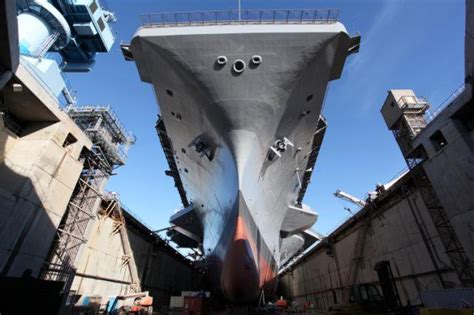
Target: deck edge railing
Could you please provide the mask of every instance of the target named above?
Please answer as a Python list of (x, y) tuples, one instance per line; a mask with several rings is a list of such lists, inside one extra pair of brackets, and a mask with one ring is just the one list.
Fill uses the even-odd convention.
[(162, 27), (193, 26), (225, 25), (236, 24), (330, 24), (338, 22), (339, 11), (334, 9), (292, 9), (288, 10), (278, 9), (273, 10), (251, 10), (205, 11), (183, 12), (169, 12), (144, 14), (140, 16), (143, 27)]

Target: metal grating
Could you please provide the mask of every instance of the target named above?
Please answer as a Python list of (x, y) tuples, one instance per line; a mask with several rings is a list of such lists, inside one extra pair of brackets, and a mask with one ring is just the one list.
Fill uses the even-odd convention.
[(185, 190), (181, 179), (179, 173), (174, 157), (173, 149), (171, 141), (168, 136), (164, 123), (163, 119), (159, 116), (155, 127), (158, 135), (166, 158), (169, 166), (170, 170), (165, 173), (173, 178), (175, 182), (176, 189), (177, 187), (179, 193), (184, 207), (188, 207), (190, 205), (186, 195), (186, 191)]
[(327, 126), (327, 124), (325, 119), (321, 114), (318, 121), (317, 129), (314, 134), (313, 140), (312, 142), (311, 151), (308, 157), (308, 161), (305, 170), (301, 183), (301, 187), (299, 191), (296, 203), (301, 206), (301, 204), (310, 181), (319, 152), (325, 133)]

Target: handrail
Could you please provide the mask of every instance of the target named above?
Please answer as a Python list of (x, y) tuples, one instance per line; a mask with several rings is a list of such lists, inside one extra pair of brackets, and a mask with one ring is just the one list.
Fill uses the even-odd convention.
[(427, 123), (431, 122), (432, 120), (438, 116), (440, 112), (455, 101), (459, 95), (460, 95), (464, 92), (466, 85), (467, 84), (463, 83), (455, 90), (439, 105), (431, 110), (428, 111), (426, 119)]
[(334, 9), (292, 9), (288, 10), (278, 9), (273, 10), (251, 10), (205, 11), (183, 12), (169, 12), (144, 14), (140, 16), (143, 27), (165, 27), (188, 26), (228, 25), (231, 24), (330, 24), (338, 22), (339, 11)]
[(64, 106), (74, 105), (75, 100), (76, 102), (76, 97), (69, 82), (64, 74), (61, 71), (61, 76), (63, 80), (64, 84), (63, 92), (65, 90), (71, 96), (70, 100), (65, 97), (62, 101), (59, 96), (54, 93), (48, 83), (44, 81), (44, 80), (37, 72), (34, 65), (21, 56), (20, 57), (20, 64), (23, 65), (25, 70), (34, 77), (36, 81), (59, 106), (59, 107)]
[(53, 92), (49, 86), (39, 74), (37, 73), (32, 64), (22, 57), (20, 55), (20, 63), (28, 73), (34, 77), (36, 81), (44, 90), (50, 96), (53, 101), (59, 104), (59, 99), (57, 95)]
[(441, 103), (434, 108), (431, 105), (425, 97), (423, 97), (412, 95), (405, 95), (400, 97), (396, 102), (400, 104), (403, 102), (402, 109), (405, 109), (409, 106), (414, 106), (419, 105), (419, 108), (412, 108), (414, 109), (418, 109), (420, 114), (424, 114), (425, 123), (428, 124), (438, 116), (442, 111), (444, 109), (453, 103), (464, 91), (466, 87), (465, 82), (459, 86)]

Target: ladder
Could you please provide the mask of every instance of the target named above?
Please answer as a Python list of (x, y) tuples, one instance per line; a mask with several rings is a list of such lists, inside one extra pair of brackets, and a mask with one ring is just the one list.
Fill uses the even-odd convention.
[(60, 34), (57, 30), (48, 36), (35, 51), (32, 55), (32, 57), (39, 58), (43, 57), (46, 53), (52, 46), (58, 38)]

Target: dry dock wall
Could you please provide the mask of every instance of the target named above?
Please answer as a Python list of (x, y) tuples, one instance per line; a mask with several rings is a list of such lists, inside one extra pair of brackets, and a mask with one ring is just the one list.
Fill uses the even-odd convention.
[(159, 238), (148, 228), (123, 209), (122, 211), (125, 223), (121, 234), (118, 220), (103, 214), (107, 205), (103, 205), (101, 212), (92, 224), (91, 233), (79, 261), (76, 276), (71, 287), (70, 295), (75, 296), (74, 300), (80, 306), (87, 297), (100, 297), (102, 304), (106, 304), (110, 296), (133, 294), (134, 292), (147, 291), (154, 299), (154, 309), (169, 305), (170, 295), (180, 295), (182, 290), (197, 290), (199, 283), (199, 272), (180, 254)]
[[(334, 304), (344, 303), (345, 288), (356, 284), (377, 283), (378, 279), (374, 266), (381, 261), (389, 261), (395, 278), (398, 290), (404, 305), (408, 303), (417, 304), (421, 303), (421, 293), (426, 290), (442, 288), (440, 277), (456, 286), (459, 282), (454, 272), (450, 269), (448, 258), (443, 251), (442, 244), (430, 219), (422, 200), (409, 175), (406, 175), (377, 202), (372, 218), (368, 218), (369, 212), (364, 208), (329, 236), (327, 242), (322, 243), (280, 278), (280, 288), (281, 294), (302, 304), (306, 302), (313, 304), (316, 309), (325, 310)], [(358, 234), (363, 232), (365, 220), (370, 220), (365, 243), (354, 283), (350, 281), (351, 266), (354, 266), (355, 251)]]
[[(74, 122), (60, 109), (56, 99), (50, 95), (28, 69), (20, 64), (13, 78), (0, 92), (0, 108), (3, 113), (0, 117), (0, 277), (21, 277), (25, 271), (30, 271), (33, 278), (43, 277), (45, 269), (50, 262), (50, 251), (67, 208), (84, 166), (83, 152), (91, 150), (92, 143)], [(87, 242), (80, 249), (73, 265), (77, 268), (70, 294), (77, 297), (102, 296), (105, 304), (109, 296), (122, 295), (137, 291), (149, 291), (154, 298), (155, 307), (168, 306), (170, 295), (180, 295), (181, 290), (195, 290), (198, 285), (199, 274), (190, 263), (131, 215), (124, 213), (126, 223), (124, 229), (117, 229), (117, 220), (99, 214), (88, 223), (85, 234)]]
[(423, 164), (424, 169), (458, 237), (470, 261), (474, 263), (474, 130), (474, 103), (472, 99), (472, 86), (467, 84), (455, 92), (456, 98), (450, 102), (446, 108), (418, 134), (414, 141), (414, 147), (423, 149), (426, 154), (426, 160)]
[[(373, 201), (374, 207), (366, 206), (327, 237), (328, 238), (281, 276), (280, 287), (281, 294), (300, 303), (308, 302), (314, 305), (316, 309), (327, 310), (332, 304), (347, 303), (347, 289), (356, 284), (380, 284), (374, 266), (381, 261), (389, 261), (402, 304), (422, 305), (422, 296), (425, 291), (452, 288), (471, 287), (473, 282), (474, 240), (474, 108), (470, 83), (455, 93), (452, 101), (413, 139), (413, 147), (422, 149), (425, 153), (420, 164), (416, 168), (422, 172), (412, 170), (399, 179)], [(426, 206), (426, 186), (421, 185), (418, 175), (428, 179), (433, 197), (439, 201), (466, 258), (462, 279), (459, 266), (453, 263), (452, 255), (447, 255), (446, 240), (440, 237), (440, 224)], [(356, 253), (358, 235), (362, 234), (368, 221), (368, 232), (360, 255)]]
[[(0, 93), (0, 106), (5, 114), (0, 117), (0, 275), (18, 277), (29, 269), (34, 277), (38, 277), (46, 259), (58, 227), (83, 166), (80, 157), (81, 151), (91, 147), (91, 142), (73, 122), (60, 110), (56, 100), (47, 93), (24, 67), (20, 65), (13, 78)], [(14, 83), (18, 89), (14, 90)]]
[(152, 232), (129, 213), (124, 212), (127, 224), (127, 231), (132, 252), (137, 266), (137, 270), (143, 292), (148, 290), (154, 299), (154, 307), (168, 306), (171, 296), (181, 295), (181, 291), (194, 291), (200, 289), (201, 281), (201, 273), (197, 268), (191, 265), (190, 261), (186, 259), (163, 240), (155, 236)]

